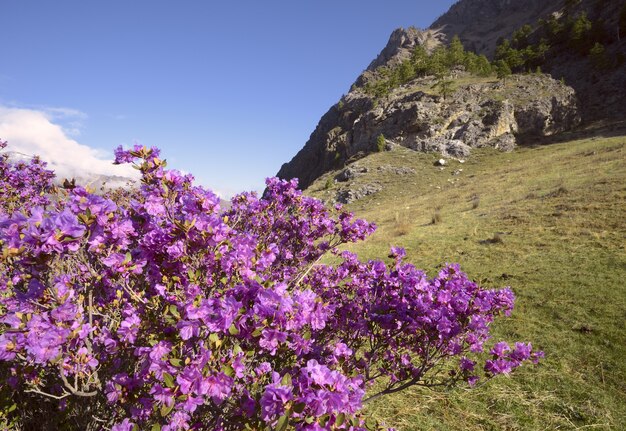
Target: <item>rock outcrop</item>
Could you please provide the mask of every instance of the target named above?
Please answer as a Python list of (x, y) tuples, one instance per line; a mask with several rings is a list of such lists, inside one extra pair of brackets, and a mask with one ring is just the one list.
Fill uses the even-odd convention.
[(590, 55), (590, 46), (572, 50), (570, 36), (566, 34), (558, 40), (549, 40), (550, 48), (541, 67), (543, 71), (558, 79), (563, 78), (576, 92), (581, 102), (581, 114), (585, 122), (600, 120), (620, 120), (626, 118), (626, 30), (619, 21), (626, 6), (622, 0), (561, 0), (553, 1), (531, 0), (460, 0), (430, 26), (430, 31), (437, 33), (439, 40), (450, 41), (454, 35), (458, 35), (466, 49), (492, 57), (499, 40), (510, 37), (517, 30), (527, 24), (533, 27), (528, 39), (536, 44), (546, 35), (541, 32), (541, 23), (556, 17), (562, 26), (584, 14), (591, 26), (586, 36), (600, 42), (607, 62), (612, 64), (607, 67), (599, 66)]
[(559, 10), (563, 7), (563, 1), (525, 0), (461, 0), (456, 3), (444, 14), (431, 25), (430, 29), (446, 35), (448, 39), (455, 35), (460, 37), (466, 49), (492, 57), (497, 43), (499, 39), (510, 37), (513, 32), (526, 24), (532, 24), (542, 17), (546, 17)]
[[(305, 188), (325, 172), (338, 168), (361, 156), (378, 150), (378, 139), (381, 134), (389, 145), (399, 145), (419, 151), (440, 153), (443, 157), (466, 158), (473, 148), (489, 146), (506, 151), (514, 149), (518, 135), (548, 136), (575, 127), (580, 121), (576, 96), (571, 88), (545, 75), (521, 75), (513, 76), (504, 81), (471, 78), (460, 73), (458, 82), (468, 81), (445, 99), (432, 90), (433, 78), (418, 79), (396, 89), (386, 98), (374, 100), (357, 86), (323, 117), (305, 146), (290, 163), (283, 165), (278, 175), (282, 178), (299, 177), (301, 187)], [(359, 173), (354, 169), (348, 169), (339, 174), (340, 178), (350, 178)]]
[(446, 41), (447, 34), (437, 29), (432, 29), (422, 30), (412, 27), (407, 28), (409, 29), (399, 28), (393, 31), (386, 46), (372, 62), (368, 66), (364, 72), (356, 79), (355, 86), (360, 87), (364, 86), (367, 82), (377, 77), (377, 69), (382, 66), (394, 67), (406, 60), (410, 58), (413, 51), (417, 46), (423, 46), (429, 52)]

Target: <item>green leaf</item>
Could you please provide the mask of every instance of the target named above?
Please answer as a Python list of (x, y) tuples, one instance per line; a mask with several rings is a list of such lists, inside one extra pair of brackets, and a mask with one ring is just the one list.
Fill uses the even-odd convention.
[(288, 373), (286, 373), (282, 378), (281, 383), (282, 385), (287, 386), (291, 386), (292, 384), (292, 378), (290, 374)]
[(169, 407), (165, 404), (160, 407), (160, 413), (162, 417), (166, 417), (172, 410), (174, 406), (173, 404)]
[(180, 359), (176, 358), (170, 358), (169, 360), (170, 364), (174, 366), (179, 367), (182, 365), (182, 361)]
[(336, 418), (334, 426), (339, 427), (344, 424), (345, 420), (345, 415), (344, 413), (340, 413)]
[(188, 269), (187, 274), (188, 278), (190, 281), (194, 281), (197, 280), (196, 273), (193, 269)]
[(161, 431), (161, 425), (159, 424), (154, 424), (153, 426), (152, 424), (151, 431)]
[(163, 373), (163, 380), (167, 387), (172, 388), (176, 387), (175, 386), (175, 383), (174, 378), (171, 374), (167, 373)]
[(229, 334), (234, 336), (239, 334), (240, 332), (238, 328), (233, 323), (229, 328)]
[(369, 431), (374, 431), (378, 429), (378, 423), (374, 419), (370, 417), (371, 418), (366, 419), (365, 424), (366, 429), (371, 430)]
[(294, 412), (299, 414), (303, 412), (306, 406), (306, 403), (300, 402), (301, 403), (297, 403), (293, 406), (293, 410)]
[(286, 413), (285, 415), (281, 416), (278, 420), (276, 427), (276, 431), (283, 431), (287, 428), (288, 424), (288, 414)]
[(172, 304), (172, 305), (169, 306), (169, 312), (174, 316), (179, 319), (180, 319), (180, 314), (176, 306)]

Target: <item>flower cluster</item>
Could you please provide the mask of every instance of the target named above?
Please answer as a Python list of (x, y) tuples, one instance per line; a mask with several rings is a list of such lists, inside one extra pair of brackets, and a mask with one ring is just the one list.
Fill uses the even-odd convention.
[[(471, 281), (455, 266), (448, 266), (432, 279), (402, 260), (404, 251), (393, 248), (390, 263), (380, 261), (360, 262), (355, 254), (339, 251), (340, 245), (365, 239), (376, 227), (337, 208), (331, 209), (297, 191), (297, 182), (269, 179), (263, 198), (249, 192), (233, 197), (231, 209), (222, 212), (217, 195), (193, 184), (193, 178), (168, 169), (158, 150), (137, 146), (129, 150), (116, 149), (117, 163), (133, 163), (142, 173), (141, 185), (131, 194), (102, 197), (77, 186), (58, 191), (53, 201), (44, 194), (51, 178), (40, 163), (32, 165), (34, 173), (2, 177), (13, 189), (28, 182), (24, 204), (18, 209), (4, 205), (0, 211), (0, 372), (18, 413), (24, 418), (37, 400), (55, 400), (62, 413), (95, 428), (101, 426), (117, 431), (138, 429), (183, 430), (287, 429), (308, 430), (373, 428), (360, 411), (367, 400), (415, 385), (438, 386), (500, 375), (541, 356), (527, 344), (496, 343), (481, 373), (476, 361), (488, 342), (490, 325), (496, 316), (509, 314), (514, 304), (511, 290), (484, 290)], [(2, 158), (2, 172), (21, 170)], [(321, 264), (323, 256), (331, 254), (339, 264)]]
[[(50, 203), (48, 193), (53, 190), (52, 180), (54, 179), (54, 173), (46, 168), (46, 163), (35, 157), (27, 161), (20, 160), (15, 163), (9, 162), (9, 153), (0, 153), (0, 212), (11, 212), (26, 205), (30, 206), (37, 205), (46, 205)], [(4, 150), (7, 146), (7, 142), (0, 140), (0, 150)]]

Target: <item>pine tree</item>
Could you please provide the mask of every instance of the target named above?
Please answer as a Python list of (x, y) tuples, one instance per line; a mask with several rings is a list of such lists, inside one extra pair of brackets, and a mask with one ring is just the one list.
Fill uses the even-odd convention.
[(513, 73), (509, 65), (506, 61), (502, 60), (498, 60), (495, 64), (495, 69), (498, 79), (502, 79), (506, 84), (506, 78)]
[(401, 84), (408, 82), (415, 77), (415, 70), (413, 65), (411, 61), (406, 60), (401, 63), (398, 69), (398, 78)]
[(524, 66), (525, 62), (524, 58), (522, 54), (519, 50), (512, 48), (508, 38), (501, 42), (496, 48), (495, 58), (497, 61), (502, 60), (506, 62), (511, 70), (518, 70)]
[(447, 62), (449, 66), (456, 66), (464, 64), (465, 54), (465, 50), (459, 37), (456, 34), (452, 39), (449, 47), (447, 51)]
[(573, 23), (570, 32), (570, 40), (573, 47), (578, 49), (581, 51), (587, 51), (589, 42), (588, 37), (587, 37), (592, 28), (592, 23), (587, 17), (586, 13), (582, 12), (576, 19)]
[(426, 50), (423, 45), (419, 45), (415, 47), (411, 56), (411, 61), (416, 74), (422, 76), (426, 73), (428, 68), (429, 58), (428, 54)]
[(439, 94), (446, 100), (454, 91), (453, 86), (453, 81), (447, 77), (444, 73), (437, 75), (437, 80), (431, 88), (434, 89), (438, 89)]
[(532, 26), (526, 24), (519, 29), (514, 32), (511, 38), (512, 44), (515, 48), (520, 49), (527, 47), (529, 43), (528, 39), (533, 30)]
[(447, 50), (443, 47), (439, 47), (434, 50), (430, 56), (428, 63), (428, 67), (426, 73), (430, 75), (440, 75), (448, 72), (450, 68), (447, 62)]
[(596, 42), (594, 46), (590, 49), (589, 53), (589, 57), (595, 67), (599, 69), (605, 69), (609, 67), (609, 60), (606, 54), (604, 46), (600, 43)]
[(488, 59), (485, 55), (479, 55), (476, 64), (476, 73), (480, 76), (488, 76), (492, 74), (493, 73), (493, 69), (491, 64)]

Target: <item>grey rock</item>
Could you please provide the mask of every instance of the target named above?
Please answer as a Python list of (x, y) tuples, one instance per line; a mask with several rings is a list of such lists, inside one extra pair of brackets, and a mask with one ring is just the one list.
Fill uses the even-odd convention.
[(502, 151), (508, 152), (513, 150), (516, 145), (516, 140), (514, 135), (510, 133), (506, 133), (495, 138), (491, 142), (491, 146)]
[(382, 190), (382, 186), (379, 184), (373, 183), (371, 184), (367, 184), (354, 189), (350, 188), (339, 190), (336, 194), (335, 201), (344, 204), (348, 204), (367, 196), (377, 193)]
[(355, 165), (352, 165), (347, 167), (341, 171), (335, 176), (335, 180), (339, 182), (346, 182), (351, 180), (363, 174), (368, 172), (368, 168)]

